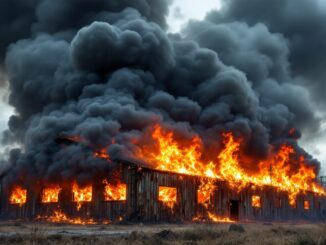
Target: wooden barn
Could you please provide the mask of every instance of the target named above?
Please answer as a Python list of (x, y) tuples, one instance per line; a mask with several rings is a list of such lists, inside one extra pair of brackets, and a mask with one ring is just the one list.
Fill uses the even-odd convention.
[[(83, 219), (91, 219), (100, 222), (104, 220), (125, 220), (133, 222), (187, 222), (197, 220), (210, 220), (212, 216), (222, 218), (228, 218), (238, 221), (271, 221), (294, 220), (320, 220), (326, 218), (326, 198), (312, 193), (299, 194), (294, 205), (289, 204), (288, 193), (279, 191), (272, 187), (267, 186), (260, 188), (249, 186), (237, 191), (229, 187), (227, 182), (219, 180), (214, 180), (215, 190), (211, 193), (207, 203), (201, 203), (198, 199), (199, 193), (198, 189), (203, 179), (199, 177), (155, 170), (124, 162), (118, 164), (117, 170), (119, 181), (125, 189), (125, 196), (117, 200), (105, 198), (105, 189), (110, 180), (106, 184), (101, 179), (91, 184), (91, 197), (85, 201), (77, 202), (74, 197), (71, 184), (59, 187), (61, 188), (56, 201), (42, 202), (42, 197), (45, 186), (38, 185), (32, 189), (22, 186), (26, 191), (26, 199), (20, 203), (15, 203), (10, 199), (11, 191), (1, 187), (1, 200), (0, 213), (2, 219), (24, 219), (28, 220), (51, 216), (54, 212), (59, 210), (69, 217), (79, 217)], [(170, 199), (165, 201), (160, 195), (163, 190), (169, 191)]]

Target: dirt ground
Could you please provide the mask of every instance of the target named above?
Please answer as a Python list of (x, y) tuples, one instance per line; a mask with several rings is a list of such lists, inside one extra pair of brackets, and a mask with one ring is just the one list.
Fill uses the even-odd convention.
[(236, 226), (229, 224), (143, 224), (120, 224), (98, 225), (71, 225), (40, 223), (8, 222), (0, 222), (0, 244), (24, 244), (28, 245), (35, 244), (49, 245), (56, 244), (63, 245), (84, 244), (100, 245), (105, 244), (169, 244), (240, 244), (275, 244), (279, 245), (286, 244), (317, 244), (326, 245), (326, 223), (256, 223), (236, 224)]

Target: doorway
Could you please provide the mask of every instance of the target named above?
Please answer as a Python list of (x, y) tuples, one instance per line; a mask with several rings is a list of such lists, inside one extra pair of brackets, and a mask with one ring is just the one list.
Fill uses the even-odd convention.
[(233, 220), (237, 220), (235, 221), (239, 220), (239, 201), (237, 200), (230, 200), (230, 218)]

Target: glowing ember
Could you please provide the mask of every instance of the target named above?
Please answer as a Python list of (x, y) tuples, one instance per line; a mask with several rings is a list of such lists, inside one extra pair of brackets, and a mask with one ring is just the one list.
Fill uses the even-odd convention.
[(210, 212), (208, 212), (208, 216), (210, 220), (214, 222), (229, 223), (233, 223), (236, 222), (227, 217), (221, 217), (214, 214)]
[(102, 149), (98, 151), (97, 150), (94, 154), (94, 157), (101, 158), (106, 160), (110, 160), (110, 157), (107, 152), (106, 149)]
[(105, 181), (104, 179), (103, 184), (105, 184), (104, 191), (104, 200), (107, 201), (125, 201), (126, 199), (126, 184), (120, 183), (115, 184), (117, 185), (110, 184), (106, 179)]
[(38, 217), (38, 219), (40, 219), (44, 220), (48, 222), (55, 223), (61, 223), (76, 224), (81, 225), (92, 224), (96, 224), (96, 222), (92, 219), (82, 219), (78, 217), (79, 218), (70, 218), (65, 214), (61, 211), (54, 211), (54, 214), (48, 217)]
[(172, 209), (175, 204), (177, 201), (177, 190), (176, 188), (161, 186), (159, 186), (159, 201), (163, 202), (164, 204)]
[(61, 190), (62, 189), (58, 186), (54, 186), (52, 187), (48, 187), (43, 189), (42, 195), (42, 199), (41, 202), (44, 203), (54, 203), (58, 202), (59, 198), (59, 193)]
[(206, 206), (209, 204), (212, 193), (214, 192), (216, 188), (215, 184), (214, 179), (203, 179), (202, 178), (201, 183), (197, 192), (198, 203)]
[(305, 200), (304, 203), (304, 208), (305, 210), (309, 210), (310, 208), (310, 202), (307, 200)]
[[(215, 155), (215, 159), (206, 162), (203, 160), (206, 153), (201, 139), (198, 135), (186, 140), (178, 138), (172, 131), (163, 128), (159, 125), (155, 125), (150, 132), (150, 137), (155, 142), (149, 146), (143, 143), (139, 145), (140, 150), (137, 151), (136, 156), (148, 162), (156, 164), (156, 169), (179, 173), (220, 179), (225, 180), (229, 183), (230, 187), (239, 191), (245, 187), (251, 185), (256, 187), (271, 186), (283, 191), (287, 191), (289, 196), (289, 202), (293, 207), (298, 194), (310, 191), (320, 195), (326, 195), (325, 190), (316, 181), (316, 169), (312, 166), (306, 163), (303, 156), (298, 158), (298, 154), (291, 145), (283, 145), (266, 160), (254, 165), (259, 167), (253, 172), (249, 172), (240, 165), (240, 152), (241, 140), (236, 140), (231, 132), (223, 133), (223, 148), (218, 155), (209, 151), (209, 155)], [(199, 202), (206, 202), (208, 197), (206, 193), (200, 193)], [(297, 160), (293, 160), (295, 156)]]
[(27, 197), (27, 190), (19, 186), (15, 186), (12, 191), (9, 200), (11, 205), (12, 204), (17, 204), (21, 206), (26, 203)]
[(73, 197), (73, 201), (77, 203), (77, 208), (79, 211), (83, 202), (91, 202), (92, 200), (92, 186), (90, 185), (83, 188), (79, 188), (79, 187), (75, 181), (72, 186)]
[[(79, 143), (87, 145), (90, 145), (90, 143), (84, 138), (80, 136), (76, 135), (70, 135), (68, 136), (61, 136), (61, 138), (71, 142)], [(106, 148), (103, 148), (94, 152), (93, 156), (97, 158), (101, 158), (106, 160), (110, 160), (110, 157), (108, 153)], [(111, 144), (116, 143), (114, 142), (116, 141), (112, 140)]]
[(256, 195), (253, 195), (252, 198), (252, 207), (259, 208), (261, 208), (261, 197)]
[(234, 223), (236, 222), (232, 220), (228, 217), (222, 217), (214, 214), (210, 212), (207, 212), (207, 216), (206, 218), (202, 216), (197, 216), (192, 219), (193, 221), (198, 222), (208, 221), (216, 223)]

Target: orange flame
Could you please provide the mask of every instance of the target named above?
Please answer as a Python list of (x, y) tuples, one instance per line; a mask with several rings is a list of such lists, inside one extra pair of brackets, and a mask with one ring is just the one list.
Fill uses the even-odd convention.
[(52, 215), (48, 217), (38, 217), (38, 219), (40, 219), (44, 220), (48, 222), (55, 223), (59, 223), (76, 224), (81, 225), (96, 224), (96, 222), (92, 219), (83, 219), (79, 217), (75, 218), (70, 218), (60, 210), (58, 211), (54, 211), (53, 215)]
[(48, 187), (43, 189), (42, 195), (42, 199), (41, 202), (44, 203), (54, 203), (58, 202), (59, 198), (59, 193), (61, 190), (60, 186), (56, 185), (57, 186)]
[(10, 204), (17, 204), (21, 206), (26, 203), (27, 197), (27, 190), (19, 186), (14, 186), (14, 187), (11, 193), (10, 198), (9, 197)]
[(95, 152), (94, 155), (94, 157), (99, 158), (101, 158), (106, 160), (110, 160), (110, 158), (109, 154), (108, 154), (106, 149), (104, 148), (100, 150)]
[[(223, 133), (223, 139), (224, 147), (219, 154), (217, 154), (215, 160), (207, 162), (203, 161), (204, 149), (201, 139), (198, 135), (193, 136), (189, 141), (181, 140), (171, 131), (163, 128), (159, 125), (154, 125), (150, 136), (155, 143), (150, 145), (140, 144), (140, 149), (136, 154), (137, 157), (149, 162), (156, 164), (156, 169), (179, 173), (226, 180), (232, 188), (239, 190), (251, 185), (258, 187), (268, 186), (272, 186), (282, 191), (287, 191), (289, 196), (289, 203), (294, 206), (297, 195), (302, 192), (311, 191), (322, 196), (326, 194), (324, 188), (317, 184), (316, 179), (316, 169), (312, 166), (306, 164), (304, 157), (300, 157), (299, 161), (294, 163), (291, 157), (297, 155), (293, 147), (289, 145), (284, 145), (272, 156), (268, 160), (260, 162), (258, 165), (259, 169), (254, 173), (250, 173), (240, 165), (240, 152), (241, 140), (236, 140), (231, 132)], [(201, 194), (198, 200), (202, 202), (207, 201), (207, 193)], [(214, 188), (207, 185), (206, 189)], [(297, 169), (291, 165), (298, 165)]]
[(305, 164), (305, 159), (301, 155), (299, 162), (299, 168), (297, 171), (291, 170), (291, 164), (290, 156), (295, 153), (293, 146), (283, 145), (277, 153), (268, 161), (260, 162), (259, 167), (260, 167), (259, 172), (254, 175), (250, 175), (240, 168), (238, 160), (239, 148), (240, 144), (239, 141), (235, 141), (233, 136), (230, 132), (224, 135), (225, 149), (220, 153), (219, 158), (221, 162), (222, 175), (224, 178), (232, 183), (238, 183), (240, 188), (251, 183), (257, 186), (269, 185), (289, 193), (289, 202), (291, 206), (295, 206), (296, 199), (297, 195), (301, 192), (311, 191), (322, 196), (326, 194), (324, 189), (316, 183), (316, 176), (315, 169), (311, 166)]
[(93, 186), (89, 185), (83, 188), (79, 188), (79, 187), (75, 181), (72, 186), (73, 197), (73, 201), (77, 203), (77, 210), (80, 210), (81, 206), (83, 202), (91, 202), (92, 200), (92, 187)]
[(210, 198), (211, 198), (213, 192), (215, 191), (216, 187), (214, 182), (215, 180), (211, 178), (207, 179), (203, 179), (201, 180), (201, 184), (198, 189), (197, 192), (198, 203), (201, 204), (202, 204), (207, 207), (210, 202)]
[[(84, 144), (90, 146), (91, 144), (84, 138), (80, 136), (76, 135), (67, 135), (65, 136), (61, 136), (61, 138), (71, 142)], [(103, 148), (99, 150), (94, 152), (93, 155), (93, 157), (97, 158), (101, 158), (106, 160), (110, 160), (110, 157), (108, 153), (106, 148)], [(115, 141), (113, 139), (111, 143), (115, 143)]]
[(125, 201), (126, 199), (126, 184), (120, 183), (120, 182), (115, 185), (111, 184), (110, 185), (106, 179), (105, 181), (104, 179), (103, 184), (105, 184), (104, 191), (104, 200), (107, 201)]
[(229, 223), (233, 223), (236, 222), (227, 217), (221, 217), (214, 214), (210, 212), (208, 212), (208, 216), (211, 221), (216, 222)]
[(229, 217), (225, 217), (219, 216), (211, 212), (207, 212), (207, 216), (206, 218), (202, 216), (195, 216), (192, 220), (196, 222), (196, 221), (200, 222), (204, 221), (208, 221), (216, 223), (235, 223), (235, 221), (230, 219)]
[(162, 129), (160, 125), (155, 125), (151, 136), (153, 140), (155, 140), (158, 146), (158, 152), (153, 151), (153, 147), (141, 146), (141, 150), (137, 154), (138, 157), (157, 164), (157, 169), (165, 171), (169, 171), (179, 173), (191, 175), (197, 175), (211, 177), (218, 177), (216, 174), (216, 166), (211, 162), (205, 165), (201, 160), (202, 145), (201, 140), (198, 136), (193, 137), (190, 141), (183, 145), (178, 142), (174, 139), (174, 133), (171, 131), (166, 131)]
[(310, 202), (308, 200), (304, 200), (304, 210), (309, 210), (310, 208)]
[(259, 208), (261, 208), (261, 197), (256, 195), (253, 195), (252, 198), (252, 207)]
[(159, 186), (159, 201), (163, 202), (165, 205), (172, 209), (176, 203), (177, 201), (177, 189), (172, 187)]

